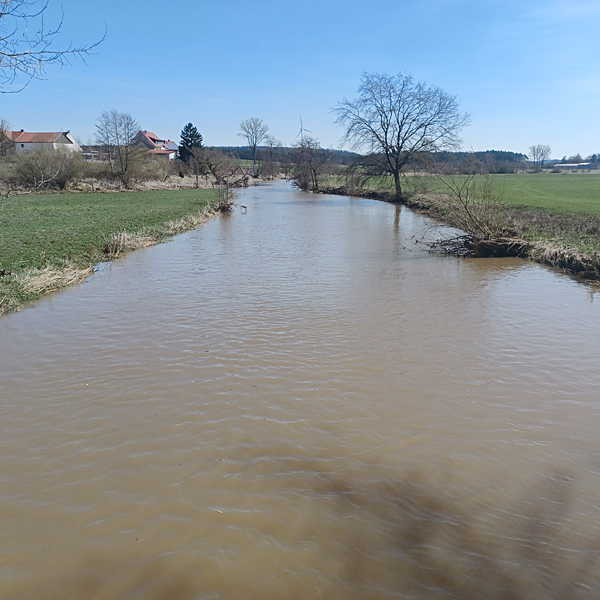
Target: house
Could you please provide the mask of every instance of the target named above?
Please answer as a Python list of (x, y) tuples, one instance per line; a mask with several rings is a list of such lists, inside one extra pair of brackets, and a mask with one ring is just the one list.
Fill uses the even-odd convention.
[(597, 163), (585, 162), (578, 163), (557, 163), (552, 167), (557, 170), (570, 171), (575, 171), (586, 170), (597, 169), (598, 167)]
[(144, 130), (138, 133), (134, 140), (134, 144), (148, 149), (150, 153), (161, 157), (171, 161), (177, 159), (178, 149), (177, 144), (173, 141), (159, 138), (155, 133)]
[(21, 130), (19, 131), (7, 131), (6, 136), (15, 143), (15, 147), (17, 155), (24, 154), (36, 150), (48, 149), (61, 150), (73, 152), (80, 152), (83, 150), (69, 131), (63, 132), (27, 132)]

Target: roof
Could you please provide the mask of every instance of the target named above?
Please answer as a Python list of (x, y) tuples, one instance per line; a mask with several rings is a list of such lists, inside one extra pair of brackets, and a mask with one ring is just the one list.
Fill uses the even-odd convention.
[(155, 134), (156, 133), (145, 131), (140, 132), (146, 137), (153, 142), (160, 141), (164, 141)]
[(158, 137), (155, 133), (144, 130), (141, 130), (137, 135), (138, 140), (145, 146), (150, 148), (150, 152), (157, 154), (169, 155), (178, 151), (178, 146), (173, 140), (166, 140)]
[(172, 154), (176, 152), (175, 150), (157, 149), (151, 149), (153, 150), (149, 150), (149, 153), (157, 154), (161, 154), (168, 155)]
[[(26, 132), (22, 130), (20, 131), (14, 131), (6, 132), (6, 134), (12, 141), (22, 143), (54, 143), (59, 137), (69, 132)], [(67, 143), (72, 143), (70, 139)]]

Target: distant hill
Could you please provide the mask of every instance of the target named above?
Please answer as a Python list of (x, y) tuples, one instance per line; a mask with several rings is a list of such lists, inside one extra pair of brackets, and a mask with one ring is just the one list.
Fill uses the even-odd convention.
[[(434, 164), (441, 168), (451, 169), (458, 172), (473, 173), (511, 173), (527, 167), (527, 156), (523, 154), (509, 151), (497, 150), (489, 150), (477, 152), (441, 152), (431, 153), (425, 156), (425, 164)], [(350, 164), (360, 156), (360, 154), (344, 150), (329, 149), (330, 156), (333, 163), (344, 166)], [(217, 148), (235, 158), (246, 160), (252, 160), (252, 151), (246, 146), (222, 146)], [(294, 148), (288, 147), (279, 147), (274, 150), (274, 158), (278, 161), (286, 161)], [(257, 155), (261, 158), (265, 158), (270, 149), (261, 146)], [(418, 168), (424, 163), (415, 163), (413, 167)]]
[(431, 158), (437, 165), (450, 167), (460, 172), (469, 173), (512, 173), (520, 169), (526, 168), (528, 157), (521, 153), (517, 153), (509, 151), (488, 150), (477, 152), (439, 152), (431, 154)]
[[(246, 146), (217, 146), (216, 148), (220, 150), (226, 154), (238, 159), (247, 160), (252, 160), (252, 152), (250, 148)], [(360, 155), (356, 153), (343, 150), (328, 149), (334, 163), (342, 165), (347, 165)], [(275, 160), (280, 161), (285, 159), (290, 154), (293, 149), (292, 147), (286, 147), (282, 146), (274, 149), (274, 156)], [(270, 149), (264, 146), (258, 148), (258, 157), (262, 158), (266, 156)]]

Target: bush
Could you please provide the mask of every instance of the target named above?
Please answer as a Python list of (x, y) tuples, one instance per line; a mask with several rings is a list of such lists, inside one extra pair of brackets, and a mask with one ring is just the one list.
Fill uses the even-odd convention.
[(134, 163), (131, 168), (130, 178), (132, 182), (139, 182), (156, 180), (157, 181), (165, 181), (171, 173), (171, 165), (167, 160), (153, 156), (147, 153), (141, 156), (140, 160)]
[(85, 161), (82, 177), (86, 179), (92, 179), (103, 182), (108, 182), (114, 179), (110, 166), (110, 163), (105, 161)]
[(437, 200), (441, 214), (446, 222), (452, 226), (465, 232), (475, 241), (495, 239), (504, 235), (506, 223), (506, 212), (500, 200), (498, 191), (495, 189), (494, 182), (489, 176), (478, 178), (473, 175), (455, 177), (437, 178), (444, 184), (446, 193), (438, 196)]
[(9, 183), (21, 187), (30, 188), (35, 190), (54, 189), (64, 190), (71, 182), (80, 178), (85, 168), (85, 160), (81, 154), (55, 150), (37, 150), (32, 152), (18, 156), (12, 161), (13, 167), (8, 174)]

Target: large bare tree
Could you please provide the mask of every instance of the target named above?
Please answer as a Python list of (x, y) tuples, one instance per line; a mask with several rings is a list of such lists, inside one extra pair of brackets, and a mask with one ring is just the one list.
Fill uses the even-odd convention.
[(534, 165), (534, 170), (539, 171), (541, 170), (545, 161), (550, 157), (551, 153), (551, 146), (542, 144), (538, 144), (530, 147), (531, 160), (533, 161)]
[(245, 120), (240, 123), (240, 131), (237, 135), (246, 139), (248, 145), (252, 152), (253, 158), (253, 165), (255, 176), (257, 175), (256, 168), (256, 157), (257, 149), (267, 134), (268, 130), (268, 126), (260, 119), (256, 117), (252, 117)]
[(61, 31), (63, 23), (62, 18), (52, 27), (47, 27), (44, 16), (50, 0), (0, 0), (0, 92), (9, 93), (21, 91), (33, 78), (42, 78), (47, 67), (54, 64), (63, 65), (68, 64), (71, 58), (76, 57), (84, 59), (104, 40), (104, 36), (96, 42), (90, 44), (76, 45), (70, 44), (57, 46), (57, 37)]
[(365, 162), (371, 170), (394, 177), (396, 199), (402, 198), (401, 173), (403, 168), (424, 153), (456, 148), (459, 143), (458, 132), (471, 121), (469, 115), (460, 112), (457, 100), (440, 89), (415, 81), (411, 75), (401, 73), (394, 76), (375, 73), (364, 73), (358, 91), (358, 98), (351, 100), (345, 99), (333, 109), (337, 116), (336, 122), (346, 128), (343, 141), (350, 144), (357, 151), (366, 152)]
[(119, 178), (125, 187), (130, 187), (132, 171), (136, 164), (145, 152), (143, 149), (136, 147), (134, 142), (140, 128), (136, 120), (129, 114), (113, 110), (103, 112), (96, 124), (96, 142), (103, 147), (109, 155), (112, 173)]

